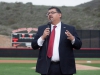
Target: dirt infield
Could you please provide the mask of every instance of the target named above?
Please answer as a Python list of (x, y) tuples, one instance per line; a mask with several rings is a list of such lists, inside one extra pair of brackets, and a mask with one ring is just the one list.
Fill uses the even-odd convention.
[[(36, 63), (36, 60), (0, 60), (0, 63)], [(83, 60), (77, 61), (79, 60), (76, 61), (75, 60), (76, 64), (87, 63), (100, 63), (100, 60), (95, 60), (89, 61)]]
[(76, 64), (76, 69), (79, 70), (100, 70), (100, 68), (98, 67), (89, 66), (85, 65)]
[[(100, 61), (86, 61), (82, 60), (80, 61), (76, 61), (76, 69), (79, 70), (100, 70), (100, 67), (95, 67), (91, 66), (81, 65), (81, 63), (100, 63)], [(36, 60), (0, 60), (0, 63), (36, 63)], [(35, 69), (35, 67), (32, 67), (32, 69)]]

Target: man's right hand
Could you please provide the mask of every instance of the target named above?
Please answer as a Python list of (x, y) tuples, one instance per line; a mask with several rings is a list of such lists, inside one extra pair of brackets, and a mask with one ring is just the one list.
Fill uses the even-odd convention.
[(41, 36), (44, 41), (45, 39), (50, 33), (50, 28), (46, 28), (44, 31), (43, 35)]

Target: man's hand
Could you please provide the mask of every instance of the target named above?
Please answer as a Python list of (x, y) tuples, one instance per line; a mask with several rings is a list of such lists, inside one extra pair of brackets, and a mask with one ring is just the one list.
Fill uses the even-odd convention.
[(66, 30), (65, 34), (67, 35), (67, 39), (71, 40), (71, 41), (75, 39), (73, 35), (67, 30)]
[(42, 39), (45, 40), (45, 39), (50, 33), (50, 28), (46, 28), (44, 31), (43, 36), (42, 34)]

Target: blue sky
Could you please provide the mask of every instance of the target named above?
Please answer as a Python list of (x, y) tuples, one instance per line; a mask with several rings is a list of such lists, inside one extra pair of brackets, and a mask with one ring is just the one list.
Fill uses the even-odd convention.
[(74, 6), (84, 3), (91, 1), (93, 0), (0, 0), (0, 2), (14, 2), (12, 3), (17, 2), (22, 2), (23, 3), (32, 2), (33, 5), (41, 5), (54, 6)]

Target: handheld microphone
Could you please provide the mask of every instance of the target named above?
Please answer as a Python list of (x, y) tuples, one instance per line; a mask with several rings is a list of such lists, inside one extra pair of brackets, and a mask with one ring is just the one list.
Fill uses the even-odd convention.
[[(47, 29), (48, 27), (50, 32), (50, 28), (51, 24), (49, 21), (47, 24)], [(49, 36), (48, 34), (47, 37)]]

